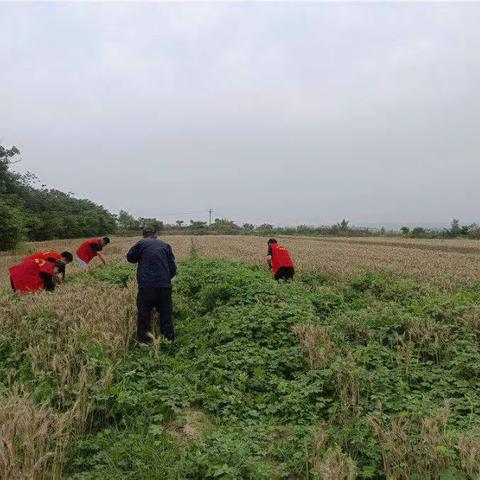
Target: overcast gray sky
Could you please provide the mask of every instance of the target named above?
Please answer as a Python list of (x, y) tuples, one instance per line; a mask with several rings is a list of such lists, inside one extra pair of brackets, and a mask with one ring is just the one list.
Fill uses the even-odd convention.
[(22, 152), (22, 169), (36, 173), (43, 183), (94, 200), (115, 211), (125, 209), (138, 216), (156, 216), (168, 221), (202, 217), (183, 213), (214, 209), (218, 215), (255, 223), (298, 224), (331, 223), (345, 217), (354, 222), (442, 222), (458, 216), (464, 222), (479, 221), (480, 124), (480, 3), (460, 4), (371, 3), (359, 4), (234, 3), (230, 4), (105, 3), (101, 4), (0, 3), (0, 144), (18, 146)]

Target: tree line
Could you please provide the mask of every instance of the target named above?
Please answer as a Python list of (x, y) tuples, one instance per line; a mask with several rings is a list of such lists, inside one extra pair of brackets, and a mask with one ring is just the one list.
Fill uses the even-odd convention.
[(103, 207), (89, 200), (73, 198), (72, 194), (53, 189), (49, 189), (44, 186), (37, 187), (38, 179), (32, 173), (20, 174), (12, 171), (12, 165), (16, 163), (20, 152), (16, 146), (8, 149), (0, 145), (0, 250), (13, 249), (20, 240), (40, 241), (59, 238), (70, 238), (94, 236), (115, 232), (116, 226), (116, 217)]
[[(218, 218), (209, 226), (207, 222), (191, 220), (188, 224), (180, 219), (173, 224), (158, 223), (159, 229), (169, 233), (200, 234), (218, 234), (231, 235), (242, 234), (267, 236), (280, 235), (321, 236), (354, 237), (377, 236), (387, 236), (411, 238), (462, 238), (480, 239), (480, 227), (476, 224), (461, 225), (459, 219), (453, 219), (450, 228), (438, 229), (426, 229), (422, 227), (412, 228), (405, 226), (398, 230), (388, 230), (384, 227), (375, 229), (351, 225), (346, 218), (335, 224), (318, 226), (306, 225), (280, 227), (265, 223), (260, 225), (245, 223), (240, 225), (229, 219)], [(122, 228), (128, 231), (127, 223)]]
[(53, 239), (89, 237), (115, 233), (125, 235), (138, 234), (144, 225), (154, 225), (159, 232), (200, 235), (207, 234), (223, 234), (232, 235), (243, 234), (272, 235), (352, 236), (400, 235), (410, 238), (480, 238), (480, 228), (477, 224), (461, 225), (458, 219), (453, 220), (449, 229), (437, 230), (429, 230), (419, 227), (411, 229), (405, 226), (399, 231), (387, 231), (383, 228), (373, 229), (352, 226), (348, 220), (344, 219), (340, 222), (332, 225), (322, 226), (301, 225), (293, 227), (278, 227), (270, 224), (254, 225), (250, 223), (239, 225), (230, 219), (218, 218), (210, 225), (205, 221), (192, 220), (188, 223), (178, 219), (174, 224), (165, 224), (156, 218), (140, 217), (136, 218), (123, 209), (117, 216), (103, 207), (89, 200), (75, 198), (72, 194), (38, 185), (38, 179), (32, 173), (20, 174), (12, 171), (12, 165), (16, 163), (20, 152), (17, 147), (6, 148), (0, 145), (0, 250), (13, 249), (21, 240), (41, 241)]

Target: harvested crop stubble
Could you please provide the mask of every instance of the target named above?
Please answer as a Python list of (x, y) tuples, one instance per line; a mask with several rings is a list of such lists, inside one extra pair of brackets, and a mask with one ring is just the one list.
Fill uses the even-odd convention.
[[(346, 278), (368, 271), (383, 271), (424, 281), (432, 281), (445, 287), (449, 287), (480, 280), (480, 242), (464, 240), (418, 240), (395, 238), (337, 238), (284, 236), (276, 238), (289, 249), (296, 264), (301, 270), (315, 270), (323, 274)], [(251, 263), (265, 264), (267, 237), (249, 236), (189, 236), (175, 235), (163, 237), (167, 242), (171, 244), (177, 258), (181, 259), (189, 257), (192, 252), (192, 245), (198, 257), (207, 258), (211, 257), (246, 261)], [(51, 249), (75, 251), (81, 240), (56, 241), (24, 244), (22, 251), (11, 252), (0, 254), (0, 288), (8, 286), (8, 267), (33, 251), (46, 248)], [(115, 237), (105, 251), (108, 258), (123, 261), (125, 253), (140, 237)], [(75, 264), (68, 267), (69, 271), (76, 272), (77, 268)]]
[[(471, 282), (480, 279), (480, 245), (473, 241), (454, 240), (446, 241), (416, 241), (397, 239), (393, 241), (381, 238), (381, 242), (368, 239), (335, 239), (296, 237), (277, 237), (289, 250), (298, 267), (304, 270), (315, 270), (322, 273), (347, 278), (365, 271), (384, 271), (425, 281), (432, 281), (450, 286)], [(243, 236), (220, 236), (216, 237), (196, 237), (194, 241), (200, 257), (232, 258), (257, 263), (264, 263), (266, 252), (266, 238)]]

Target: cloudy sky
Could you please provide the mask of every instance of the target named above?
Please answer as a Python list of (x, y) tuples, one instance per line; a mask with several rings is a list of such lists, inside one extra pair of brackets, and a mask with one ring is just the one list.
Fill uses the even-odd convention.
[(137, 216), (156, 216), (165, 220), (207, 218), (203, 212), (212, 207), (218, 216), (257, 223), (296, 224), (331, 223), (345, 217), (354, 222), (442, 222), (458, 216), (464, 222), (479, 221), (480, 144), (480, 3), (460, 4), (376, 3), (353, 4), (233, 3), (229, 4), (105, 3), (0, 3), (0, 144), (18, 146), (22, 152), (21, 169), (35, 172), (43, 183), (91, 199), (115, 211), (126, 209)]

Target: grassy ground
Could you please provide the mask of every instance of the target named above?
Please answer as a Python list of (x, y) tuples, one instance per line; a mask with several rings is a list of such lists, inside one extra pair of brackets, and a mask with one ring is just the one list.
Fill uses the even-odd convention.
[(158, 340), (151, 349), (141, 350), (131, 342), (135, 324), (135, 270), (120, 260), (86, 273), (71, 272), (67, 283), (55, 293), (12, 298), (6, 288), (0, 296), (0, 478), (145, 479), (221, 478), (230, 479), (315, 478), (476, 479), (480, 477), (480, 282), (448, 289), (384, 273), (363, 273), (343, 280), (312, 271), (301, 272), (294, 284), (277, 284), (261, 266), (219, 259), (201, 259), (185, 245), (175, 287), (175, 316), (178, 339), (173, 345)]

